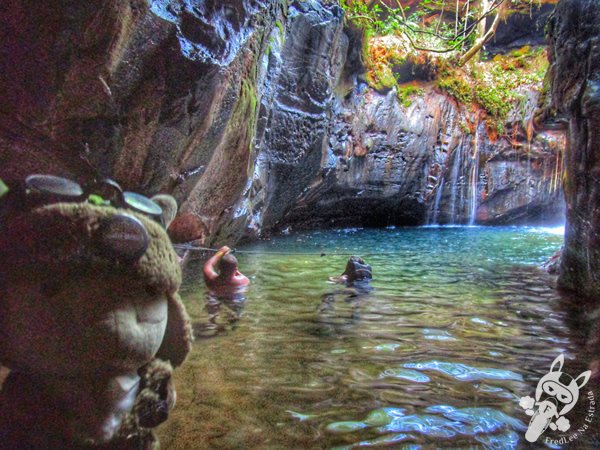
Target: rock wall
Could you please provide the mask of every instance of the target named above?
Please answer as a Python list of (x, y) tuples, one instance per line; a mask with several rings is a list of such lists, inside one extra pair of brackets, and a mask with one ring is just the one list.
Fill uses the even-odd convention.
[[(290, 225), (295, 227), (443, 223), (498, 223), (533, 219), (560, 209), (558, 182), (560, 138), (523, 132), (510, 142), (488, 135), (479, 113), (469, 111), (430, 87), (408, 107), (402, 106), (393, 93), (380, 94), (367, 88), (360, 80), (359, 42), (350, 30), (344, 30), (342, 10), (332, 1), (235, 0), (198, 2), (190, 0), (103, 0), (51, 2), (6, 0), (0, 10), (0, 23), (5, 33), (0, 45), (0, 176), (11, 185), (33, 172), (54, 173), (86, 182), (95, 177), (113, 177), (127, 189), (150, 195), (160, 192), (173, 193), (181, 208), (170, 230), (174, 240), (201, 240), (207, 245), (255, 237)], [(532, 96), (527, 112), (536, 103)]]
[(586, 296), (598, 298), (600, 294), (600, 3), (595, 0), (560, 0), (550, 27), (551, 83), (552, 106), (559, 116), (565, 116), (569, 122), (567, 147), (566, 151), (564, 187), (567, 210), (566, 234), (559, 279), (560, 285)]
[(175, 239), (239, 240), (275, 223), (318, 169), (328, 124), (329, 106), (347, 42), (342, 31), (342, 9), (315, 1), (237, 0), (200, 2), (169, 0), (138, 1), (110, 0), (47, 2), (7, 0), (0, 9), (0, 21), (4, 34), (0, 50), (0, 95), (3, 99), (0, 116), (0, 176), (12, 186), (28, 174), (38, 172), (68, 176), (84, 182), (98, 176), (115, 178), (125, 188), (150, 195), (159, 192), (172, 193), (182, 205), (172, 229)]
[(343, 11), (335, 5), (326, 6), (317, 1), (291, 2), (285, 24), (274, 28), (268, 38), (269, 45), (261, 58), (257, 77), (258, 95), (258, 113), (253, 147), (256, 156), (254, 165), (248, 168), (248, 180), (242, 197), (233, 206), (233, 214), (217, 233), (221, 239), (235, 239), (242, 235), (251, 239), (274, 228), (293, 205), (298, 197), (307, 187), (322, 169), (322, 159), (326, 149), (334, 98), (333, 93), (340, 77), (347, 48), (347, 39), (343, 31)]
[[(9, 0), (0, 9), (0, 21), (7, 37), (2, 42), (0, 93), (5, 100), (2, 105), (0, 148), (2, 159), (1, 176), (10, 183), (36, 171), (66, 175), (85, 181), (94, 176), (113, 177), (125, 188), (145, 193), (170, 192), (182, 203), (195, 192), (202, 194), (207, 201), (191, 220), (184, 221), (190, 233), (203, 234), (208, 226), (217, 227), (224, 207), (238, 199), (246, 183), (256, 112), (255, 86), (258, 60), (268, 44), (265, 34), (286, 11), (280, 2), (261, 0), (192, 2), (166, 1), (90, 1), (42, 2)], [(219, 176), (218, 169), (228, 172), (226, 177)], [(198, 217), (209, 216), (203, 223)]]
[(423, 86), (424, 93), (414, 97), (410, 106), (402, 106), (394, 90), (382, 95), (358, 82), (354, 87), (355, 91), (334, 103), (335, 116), (321, 172), (305, 191), (284, 221), (287, 226), (374, 226), (440, 224), (495, 224), (560, 221), (564, 212), (560, 189), (562, 135), (548, 131), (533, 132), (529, 139), (520, 123), (527, 123), (535, 110), (539, 93), (527, 92), (530, 97), (525, 108), (511, 118), (509, 125), (515, 129), (510, 138), (497, 136), (486, 128), (483, 111), (467, 109), (431, 86)]

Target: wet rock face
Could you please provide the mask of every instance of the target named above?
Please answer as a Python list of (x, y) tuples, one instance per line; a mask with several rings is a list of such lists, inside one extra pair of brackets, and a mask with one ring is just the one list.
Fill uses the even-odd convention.
[(554, 109), (569, 119), (568, 140), (565, 161), (565, 175), (564, 188), (567, 207), (567, 226), (559, 282), (561, 286), (574, 290), (584, 295), (597, 298), (600, 294), (600, 3), (594, 0), (562, 0), (557, 7), (550, 29), (551, 43), (551, 92)]
[(347, 49), (347, 38), (343, 32), (343, 14), (339, 6), (313, 1), (292, 2), (289, 8), (285, 27), (275, 27), (268, 39), (269, 45), (261, 61), (258, 78), (259, 92), (259, 102), (255, 142), (256, 162), (250, 175), (247, 191), (234, 208), (234, 215), (224, 232), (231, 233), (242, 225), (247, 236), (254, 237), (277, 226), (299, 196), (322, 170), (322, 161), (329, 131), (334, 96), (333, 92), (340, 78)]
[(530, 144), (522, 139), (509, 144), (491, 139), (477, 114), (463, 110), (446, 96), (429, 89), (408, 108), (398, 102), (393, 91), (379, 95), (360, 82), (360, 35), (343, 28), (343, 11), (331, 1), (234, 0), (197, 2), (189, 0), (50, 2), (6, 0), (0, 11), (5, 38), (0, 42), (0, 159), (0, 176), (10, 183), (36, 171), (66, 176), (85, 182), (95, 176), (115, 178), (125, 189), (152, 195), (161, 191), (176, 196), (180, 213), (171, 226), (173, 238), (214, 244), (252, 238), (286, 226), (372, 226), (433, 223), (500, 223), (518, 219), (529, 220), (555, 203), (557, 160), (551, 137), (535, 138), (528, 153), (517, 149)]
[(325, 226), (374, 226), (440, 224), (497, 224), (560, 221), (564, 213), (560, 185), (562, 135), (549, 132), (534, 133), (528, 141), (520, 124), (533, 114), (537, 101), (537, 93), (529, 93), (531, 98), (525, 111), (514, 117), (514, 132), (510, 141), (504, 137), (497, 138), (488, 132), (481, 112), (468, 110), (443, 94), (430, 88), (421, 96), (414, 98), (410, 106), (403, 106), (397, 99), (393, 90), (384, 96), (358, 83), (354, 91), (335, 103), (335, 115), (320, 173), (303, 192), (297, 203), (284, 220), (286, 226), (306, 227)]
[(420, 147), (433, 139), (429, 124), (419, 121), (417, 115), (403, 109), (392, 92), (383, 96), (359, 84), (354, 88), (362, 90), (348, 96), (346, 101), (336, 100), (332, 131), (326, 144), (322, 170), (300, 198), (298, 203), (286, 219), (287, 224), (304, 227), (323, 226), (383, 226), (399, 224), (421, 224), (427, 209), (422, 195), (426, 181), (421, 169), (426, 166), (428, 156)]
[(183, 54), (190, 60), (197, 60), (225, 67), (231, 63), (253, 32), (261, 13), (272, 3), (267, 0), (210, 0), (206, 1), (150, 0), (151, 8), (153, 13), (165, 20), (175, 24), (177, 30), (176, 34)]
[[(247, 180), (254, 123), (256, 64), (266, 45), (262, 39), (283, 11), (280, 1), (245, 0), (220, 2), (132, 1), (46, 2), (6, 0), (0, 9), (3, 39), (0, 45), (0, 95), (4, 99), (0, 114), (0, 176), (10, 184), (33, 172), (51, 173), (75, 178), (84, 183), (96, 175), (115, 178), (124, 188), (150, 195), (159, 192), (173, 193), (183, 208), (182, 215), (191, 214), (198, 218), (194, 228), (214, 233), (228, 216), (222, 212), (239, 199)], [(219, 161), (225, 161), (225, 177), (216, 173)], [(193, 199), (195, 193), (211, 201)]]

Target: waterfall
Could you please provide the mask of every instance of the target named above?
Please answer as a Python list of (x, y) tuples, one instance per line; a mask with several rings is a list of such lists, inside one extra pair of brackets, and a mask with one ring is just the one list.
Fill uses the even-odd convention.
[(462, 154), (461, 156), (462, 144), (456, 147), (453, 155), (454, 157), (452, 168), (450, 176), (450, 198), (449, 219), (448, 223), (453, 224), (455, 223), (456, 211), (456, 203), (457, 189), (459, 178), (459, 174), (461, 166)]
[(468, 225), (474, 225), (476, 217), (477, 205), (477, 191), (478, 169), (478, 153), (473, 156), (470, 178), (469, 187), (469, 210)]
[(557, 190), (560, 176), (561, 168), (560, 163), (561, 155), (562, 157), (561, 153), (558, 149), (556, 152), (555, 166), (553, 171), (550, 184), (549, 193), (553, 193)]
[(473, 140), (473, 152), (469, 152), (468, 142), (461, 142), (454, 150), (452, 154), (452, 162), (449, 174), (443, 175), (437, 189), (431, 214), (431, 224), (437, 224), (438, 222), (444, 187), (450, 190), (448, 209), (442, 207), (447, 213), (446, 223), (451, 224), (461, 223), (471, 225), (475, 225), (478, 202), (479, 172), (479, 130), (477, 126)]
[(465, 187), (467, 192), (467, 204), (464, 205), (468, 207), (467, 214), (468, 212), (467, 221), (467, 225), (474, 225), (477, 217), (477, 205), (479, 172), (479, 122), (475, 127), (475, 134), (473, 137), (473, 153), (466, 158), (465, 170), (468, 170), (468, 181)]
[(438, 225), (439, 209), (444, 186), (444, 179), (443, 174), (440, 182), (438, 185), (435, 196), (433, 207), (433, 215), (431, 220), (429, 224), (434, 225)]
[(474, 147), (470, 162), (471, 166), (468, 187), (469, 208), (468, 225), (474, 225), (476, 217), (478, 191), (477, 188), (479, 161), (479, 126), (477, 126), (475, 130), (474, 143)]

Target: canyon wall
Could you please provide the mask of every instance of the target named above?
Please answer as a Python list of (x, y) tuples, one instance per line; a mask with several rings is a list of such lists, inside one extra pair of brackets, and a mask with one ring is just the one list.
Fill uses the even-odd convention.
[(598, 298), (600, 294), (600, 3), (595, 0), (561, 0), (549, 28), (551, 54), (551, 93), (553, 113), (568, 119), (568, 138), (565, 161), (564, 189), (567, 207), (567, 217), (565, 241), (559, 278), (560, 285), (586, 296)]
[[(106, 0), (50, 2), (8, 0), (0, 9), (0, 21), (4, 34), (0, 58), (1, 130), (0, 140), (1, 176), (11, 185), (33, 171), (69, 176), (83, 182), (93, 177), (112, 177), (125, 188), (149, 195), (159, 192), (171, 192), (183, 206), (178, 230), (185, 238), (214, 234), (231, 214), (228, 210), (244, 191), (254, 163), (253, 144), (257, 114), (257, 83), (260, 60), (268, 48), (271, 31), (286, 12), (286, 3), (274, 0), (212, 1), (203, 2)], [(186, 203), (192, 196), (203, 196), (201, 202)]]
[(516, 130), (510, 139), (489, 133), (480, 111), (459, 104), (430, 83), (408, 106), (398, 100), (394, 90), (384, 93), (371, 90), (361, 78), (360, 41), (344, 26), (343, 11), (332, 1), (229, 0), (225, 1), (113, 0), (47, 2), (7, 0), (0, 9), (0, 20), (4, 34), (0, 51), (0, 176), (11, 186), (34, 171), (72, 177), (83, 183), (95, 177), (112, 177), (127, 189), (151, 195), (162, 191), (176, 196), (181, 208), (169, 232), (178, 242), (198, 239), (208, 245), (250, 239), (288, 227), (413, 225), (431, 223), (471, 223), (494, 224), (556, 219), (562, 213), (560, 182), (562, 138), (549, 132), (526, 131), (539, 94), (525, 92), (526, 103), (508, 125)]
[(521, 111), (510, 120), (511, 138), (499, 137), (489, 130), (481, 110), (468, 108), (430, 86), (424, 86), (421, 93), (413, 97), (408, 107), (399, 102), (394, 88), (386, 94), (381, 94), (358, 83), (352, 93), (334, 102), (334, 117), (321, 173), (303, 193), (284, 220), (289, 226), (375, 226), (441, 224), (493, 224), (551, 222), (560, 222), (563, 213), (560, 187), (562, 134), (549, 131), (534, 132), (529, 139), (520, 123), (527, 123), (537, 105), (537, 92), (524, 92), (530, 97)]

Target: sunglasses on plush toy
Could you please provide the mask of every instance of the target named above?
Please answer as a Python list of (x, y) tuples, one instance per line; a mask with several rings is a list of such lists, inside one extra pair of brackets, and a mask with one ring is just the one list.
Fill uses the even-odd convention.
[(56, 176), (35, 174), (28, 176), (25, 180), (25, 191), (27, 199), (36, 203), (40, 201), (44, 203), (89, 201), (97, 205), (112, 205), (119, 208), (129, 209), (148, 216), (162, 224), (162, 208), (152, 200), (142, 195), (133, 192), (123, 191), (120, 185), (115, 180), (107, 179), (95, 181), (82, 188), (78, 183), (68, 179)]
[[(34, 174), (27, 177), (19, 191), (24, 194), (21, 198), (25, 207), (32, 207), (55, 203), (64, 203), (87, 202), (99, 206), (114, 206), (118, 208), (131, 210), (145, 215), (165, 226), (163, 219), (163, 210), (157, 203), (147, 197), (133, 192), (123, 191), (121, 187), (116, 181), (109, 179), (91, 182), (83, 187), (76, 182), (62, 177), (51, 175)], [(107, 256), (122, 260), (132, 261), (136, 260), (144, 254), (149, 244), (149, 238), (146, 228), (142, 222), (132, 215), (126, 214), (116, 214), (103, 221), (97, 232), (97, 241), (102, 252)], [(3, 182), (4, 190), (0, 196), (9, 190)]]

